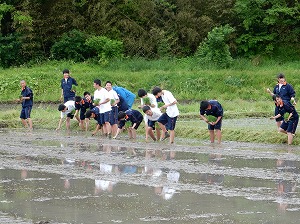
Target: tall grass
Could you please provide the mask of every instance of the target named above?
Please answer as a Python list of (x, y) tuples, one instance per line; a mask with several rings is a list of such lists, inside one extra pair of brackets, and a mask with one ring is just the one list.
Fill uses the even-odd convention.
[(0, 70), (0, 79), (1, 77), (0, 89), (1, 93), (0, 98), (0, 102), (8, 102), (18, 97), (20, 90), (19, 81), (24, 78), (35, 93), (35, 100), (44, 102), (57, 101), (60, 95), (60, 81), (62, 77), (62, 70), (65, 68), (71, 69), (72, 76), (76, 79), (79, 85), (77, 89), (79, 96), (85, 91), (93, 92), (93, 80), (99, 78), (104, 82), (109, 80), (118, 85), (123, 86), (136, 93), (139, 88), (143, 88), (149, 91), (155, 86), (160, 86), (171, 91), (178, 100), (193, 101), (198, 101), (204, 99), (219, 99), (220, 101), (243, 100), (251, 102), (269, 100), (270, 98), (265, 91), (265, 87), (273, 88), (276, 83), (276, 75), (280, 72), (284, 72), (287, 77), (287, 81), (292, 84), (298, 93), (300, 89), (299, 63), (294, 62), (282, 64), (272, 61), (262, 62), (257, 65), (243, 59), (236, 60), (231, 69), (218, 69), (209, 65), (200, 67), (196, 60), (192, 58), (178, 59), (164, 59), (152, 61), (139, 58), (135, 59), (125, 59), (122, 61), (113, 61), (106, 66), (89, 63), (76, 63), (65, 61), (60, 62), (56, 61), (51, 61), (29, 67), (20, 67)]

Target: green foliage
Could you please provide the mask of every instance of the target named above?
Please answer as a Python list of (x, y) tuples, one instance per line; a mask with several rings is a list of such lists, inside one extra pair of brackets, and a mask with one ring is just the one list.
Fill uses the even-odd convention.
[(52, 57), (55, 59), (60, 60), (65, 59), (69, 60), (73, 60), (76, 62), (83, 61), (88, 58), (89, 58), (92, 51), (90, 47), (85, 45), (85, 43), (87, 39), (87, 35), (84, 33), (80, 31), (76, 30), (73, 30), (63, 35), (60, 40), (53, 45), (51, 49)]
[(100, 104), (101, 99), (95, 99), (94, 98), (93, 103), (95, 106), (99, 106), (99, 102)]
[(143, 100), (144, 105), (151, 105), (150, 98), (148, 97), (144, 97)]
[(9, 67), (13, 65), (20, 65), (22, 62), (22, 57), (20, 57), (21, 49), (21, 43), (16, 35), (12, 35), (12, 34), (5, 37), (1, 37), (0, 35), (0, 66), (4, 67), (5, 68)]
[(123, 56), (123, 44), (121, 41), (113, 40), (107, 37), (103, 36), (92, 36), (86, 40), (86, 45), (97, 53), (98, 57), (100, 61), (104, 61), (108, 59), (115, 58), (122, 58)]
[(209, 122), (215, 122), (217, 119), (215, 116), (209, 115), (208, 114), (207, 119)]
[(226, 43), (228, 39), (230, 34), (234, 31), (234, 29), (228, 25), (224, 25), (226, 26), (215, 27), (211, 32), (209, 32), (207, 37), (200, 45), (196, 53), (196, 57), (198, 57), (202, 63), (213, 63), (221, 67), (227, 67), (231, 64), (233, 60), (231, 56), (231, 54), (229, 50), (229, 46)]
[(237, 28), (238, 34), (236, 41), (238, 45), (237, 50), (249, 56), (252, 56), (258, 54), (272, 54), (276, 46), (284, 44), (295, 44), (299, 42), (298, 38), (300, 33), (299, 26), (300, 19), (299, 18), (299, 3), (296, 1), (292, 2), (285, 0), (278, 0), (274, 1), (270, 0), (237, 0), (234, 8), (237, 18), (241, 21)]

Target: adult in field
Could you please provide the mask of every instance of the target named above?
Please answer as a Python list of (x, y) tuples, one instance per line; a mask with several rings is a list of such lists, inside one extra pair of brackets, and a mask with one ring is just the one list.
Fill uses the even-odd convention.
[(63, 72), (62, 71), (64, 77), (63, 78), (61, 81), (61, 95), (60, 100), (64, 102), (65, 103), (70, 100), (75, 100), (75, 92), (76, 92), (73, 87), (73, 85), (78, 86), (78, 85), (75, 79), (70, 76), (70, 72), (68, 69), (64, 69)]
[[(271, 96), (278, 95), (279, 95), (283, 101), (290, 102), (294, 105), (296, 105), (295, 96), (295, 91), (293, 87), (288, 83), (286, 81), (284, 74), (281, 73), (277, 75), (277, 79), (278, 83), (275, 86), (273, 90), (273, 92), (268, 88), (267, 87), (267, 91)], [(281, 116), (280, 116), (275, 119), (277, 125), (278, 131), (283, 121), (283, 117)], [(274, 116), (276, 116), (279, 112), (278, 113), (278, 108), (275, 104), (275, 109)]]
[(110, 102), (111, 102), (109, 94), (107, 90), (101, 86), (101, 80), (97, 79), (95, 79), (93, 84), (95, 89), (96, 89), (94, 93), (94, 101), (98, 100), (100, 102), (96, 105), (94, 106), (99, 106), (100, 112), (100, 117), (101, 123), (103, 130), (103, 134), (110, 138), (112, 137), (111, 134), (110, 113), (111, 115), (111, 106)]
[(276, 105), (278, 112), (279, 113), (275, 116), (271, 117), (271, 119), (275, 119), (281, 117), (284, 119), (285, 114), (288, 114), (287, 118), (282, 123), (279, 129), (280, 132), (287, 134), (288, 138), (288, 145), (291, 145), (293, 140), (294, 135), (296, 131), (299, 119), (299, 116), (294, 106), (288, 101), (283, 101), (281, 97), (278, 95), (274, 95), (274, 97), (276, 101)]
[[(179, 115), (179, 111), (177, 105), (177, 100), (176, 100), (171, 92), (167, 90), (163, 90), (159, 87), (155, 87), (152, 91), (152, 94), (157, 98), (161, 97), (164, 104), (160, 109), (166, 109), (166, 112), (162, 114), (162, 116), (158, 119), (158, 123), (160, 127), (162, 129), (162, 133), (161, 137), (163, 141), (166, 137), (170, 137), (169, 142), (170, 144), (174, 143), (175, 135), (175, 127), (178, 115)], [(167, 131), (166, 126), (167, 124), (167, 127), (170, 132), (170, 135)]]
[(221, 135), (221, 130), (223, 114), (223, 110), (222, 106), (218, 101), (214, 100), (206, 100), (200, 102), (200, 117), (208, 124), (208, 128), (210, 136), (210, 140), (213, 144), (215, 140), (215, 134), (216, 136), (219, 144), (221, 143), (222, 133)]
[(22, 88), (21, 93), (19, 101), (22, 103), (22, 109), (20, 115), (21, 120), (24, 127), (29, 128), (31, 131), (33, 127), (32, 121), (30, 116), (33, 104), (33, 91), (26, 85), (26, 81), (25, 80), (21, 80), (20, 82), (21, 90)]

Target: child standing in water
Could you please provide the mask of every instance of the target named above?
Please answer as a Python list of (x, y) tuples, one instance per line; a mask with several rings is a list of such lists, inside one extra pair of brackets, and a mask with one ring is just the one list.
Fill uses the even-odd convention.
[(291, 145), (293, 140), (294, 135), (296, 131), (299, 119), (299, 117), (297, 111), (296, 111), (294, 106), (289, 102), (287, 101), (283, 101), (281, 97), (278, 95), (274, 95), (273, 98), (274, 99), (276, 100), (276, 105), (278, 112), (279, 113), (275, 116), (271, 117), (271, 119), (276, 119), (281, 117), (284, 118), (284, 116), (287, 112), (288, 115), (287, 118), (283, 121), (279, 129), (280, 132), (287, 134), (288, 138), (288, 145)]

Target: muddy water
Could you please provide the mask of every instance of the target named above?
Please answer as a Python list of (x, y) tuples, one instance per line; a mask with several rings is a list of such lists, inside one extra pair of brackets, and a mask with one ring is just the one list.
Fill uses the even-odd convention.
[(208, 144), (204, 142), (193, 142), (194, 146), (182, 145), (169, 145), (165, 143), (155, 143), (131, 142), (123, 140), (109, 140), (98, 137), (86, 137), (82, 134), (74, 133), (68, 136), (64, 132), (58, 133), (40, 130), (25, 134), (20, 130), (11, 130), (1, 129), (0, 134), (0, 155), (1, 159), (0, 172), (0, 223), (150, 223), (300, 223), (300, 195), (299, 190), (300, 174), (300, 162), (299, 147), (288, 148), (284, 145), (271, 145), (227, 142), (220, 146)]

